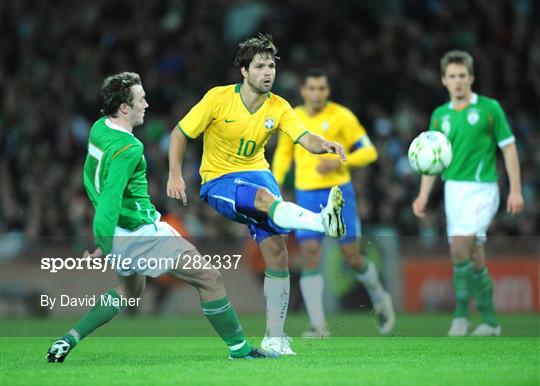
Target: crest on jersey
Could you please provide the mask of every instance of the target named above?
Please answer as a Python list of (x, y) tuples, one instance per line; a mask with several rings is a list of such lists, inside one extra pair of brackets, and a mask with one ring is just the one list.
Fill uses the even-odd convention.
[(327, 121), (322, 122), (322, 126), (321, 124), (323, 130), (325, 130), (325, 131), (329, 129), (329, 122)]
[(441, 129), (445, 136), (448, 136), (451, 130), (450, 116), (448, 115), (446, 115), (442, 117)]
[(275, 125), (275, 122), (273, 117), (267, 116), (266, 115), (264, 123), (265, 127), (266, 130), (270, 130), (274, 129)]
[(477, 123), (479, 121), (480, 115), (479, 116), (479, 111), (475, 109), (471, 109), (468, 113), (467, 116), (467, 120), (469, 124), (473, 125)]

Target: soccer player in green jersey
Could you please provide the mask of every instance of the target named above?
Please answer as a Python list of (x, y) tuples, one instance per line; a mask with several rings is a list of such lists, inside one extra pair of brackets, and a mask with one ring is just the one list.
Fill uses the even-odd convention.
[[(510, 185), (506, 209), (512, 216), (519, 213), (525, 208), (521, 190), (520, 168), (515, 140), (500, 104), (495, 100), (472, 92), (473, 75), (473, 58), (468, 53), (461, 51), (449, 51), (441, 59), (442, 82), (449, 92), (450, 102), (438, 107), (432, 115), (429, 129), (443, 132), (452, 144), (453, 156), (452, 162), (442, 175), (445, 185), (445, 209), (453, 270), (453, 277), (456, 305), (453, 321), (448, 332), (448, 336), (466, 336), (469, 332), (468, 309), (470, 296), (474, 298), (484, 321), (470, 334), (476, 336), (500, 336), (501, 327), (495, 315), (493, 304), (493, 282), (486, 267), (484, 244), (486, 240), (486, 232), (499, 207), (499, 192), (496, 169), (496, 151), (497, 145), (502, 151)], [(412, 204), (414, 215), (424, 218), (426, 205), (435, 180), (435, 176), (422, 176), (419, 194)]]
[(289, 301), (290, 283), (285, 235), (292, 229), (303, 229), (323, 233), (336, 239), (346, 234), (342, 216), (343, 199), (341, 190), (336, 186), (330, 188), (326, 206), (317, 213), (281, 199), (280, 190), (265, 158), (265, 145), (273, 134), (283, 131), (296, 144), (315, 154), (335, 153), (339, 155), (341, 160), (346, 160), (343, 147), (339, 144), (310, 133), (301, 122), (287, 101), (271, 92), (276, 73), (277, 50), (270, 35), (260, 34), (240, 43), (235, 60), (243, 79), (241, 84), (213, 87), (189, 112), (172, 131), (169, 152), (169, 165), (170, 169), (167, 190), (169, 197), (180, 199), (186, 204), (185, 187), (182, 175), (181, 166), (187, 141), (204, 133), (204, 146), (200, 171), (202, 182), (200, 197), (222, 215), (234, 221), (246, 224), (253, 238), (258, 244), (266, 265), (264, 291), (267, 303), (266, 333), (261, 345), (263, 349), (286, 355), (295, 355), (290, 346), (290, 338), (284, 334), (284, 325)]
[[(93, 225), (96, 250), (91, 254), (85, 251), (85, 257), (98, 258), (104, 255), (112, 256), (117, 261), (116, 268), (120, 282), (118, 286), (104, 293), (96, 299), (96, 305), (62, 337), (53, 343), (46, 355), (49, 362), (62, 362), (79, 341), (118, 314), (128, 299), (135, 299), (145, 290), (146, 276), (156, 277), (166, 273), (192, 284), (198, 291), (203, 312), (217, 332), (228, 346), (230, 358), (263, 358), (276, 356), (253, 347), (246, 340), (235, 311), (227, 297), (220, 273), (215, 269), (198, 269), (194, 266), (184, 269), (185, 264), (168, 264), (174, 258), (201, 256), (193, 246), (168, 224), (160, 221), (160, 215), (150, 200), (146, 175), (146, 163), (143, 153), (143, 145), (133, 134), (133, 128), (143, 124), (145, 111), (148, 106), (139, 74), (124, 72), (106, 78), (101, 89), (104, 116), (96, 121), (91, 128), (88, 145), (88, 152), (84, 167), (84, 187), (95, 209)], [(150, 265), (150, 259), (159, 259)]]

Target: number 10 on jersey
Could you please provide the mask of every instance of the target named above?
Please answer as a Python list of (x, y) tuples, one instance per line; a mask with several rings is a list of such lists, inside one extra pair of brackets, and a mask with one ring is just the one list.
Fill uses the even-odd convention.
[(247, 141), (243, 138), (241, 138), (240, 141), (239, 147), (237, 153), (237, 155), (242, 155), (246, 157), (248, 157), (252, 156), (255, 150), (257, 145), (255, 141), (251, 140), (247, 140)]

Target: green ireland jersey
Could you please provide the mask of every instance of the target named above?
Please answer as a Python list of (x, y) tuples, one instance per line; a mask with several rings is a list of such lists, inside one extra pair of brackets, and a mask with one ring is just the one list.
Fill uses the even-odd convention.
[(461, 110), (456, 110), (450, 101), (434, 110), (430, 123), (430, 130), (439, 131), (446, 135), (451, 143), (453, 155), (452, 162), (442, 175), (443, 180), (486, 182), (497, 182), (496, 161), (497, 146), (501, 148), (513, 143), (515, 139), (508, 124), (505, 114), (500, 105), (496, 100), (473, 93), (469, 104)]
[(84, 186), (88, 196), (95, 209), (95, 214), (93, 224), (93, 231), (96, 245), (106, 254), (112, 250), (112, 240), (116, 226), (131, 230), (135, 229), (144, 224), (152, 223), (160, 217), (150, 200), (146, 175), (146, 163), (143, 153), (143, 144), (129, 131), (113, 123), (106, 117), (102, 117), (93, 124), (90, 133), (88, 145), (88, 152), (84, 166)]

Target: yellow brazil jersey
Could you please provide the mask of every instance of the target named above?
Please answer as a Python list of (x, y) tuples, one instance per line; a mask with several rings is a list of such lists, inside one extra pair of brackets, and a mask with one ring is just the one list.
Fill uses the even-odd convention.
[(377, 160), (377, 151), (370, 141), (365, 129), (359, 122), (355, 115), (348, 109), (334, 102), (328, 102), (322, 111), (312, 116), (308, 114), (304, 106), (299, 106), (295, 110), (300, 120), (311, 133), (322, 136), (327, 140), (339, 143), (344, 147), (347, 155), (347, 162), (342, 162), (341, 166), (336, 170), (324, 175), (318, 172), (316, 168), (322, 158), (340, 159), (336, 154), (315, 155), (310, 153), (300, 146), (294, 146), (293, 142), (285, 136), (280, 135), (273, 161), (272, 168), (273, 173), (278, 183), (282, 184), (293, 160), (295, 164), (295, 188), (302, 190), (311, 190), (327, 188), (336, 185), (343, 185), (351, 180), (349, 168), (362, 166)]
[(194, 139), (204, 132), (203, 156), (200, 170), (202, 184), (226, 174), (235, 172), (246, 171), (267, 170), (269, 165), (264, 156), (264, 148), (273, 133), (279, 130), (284, 133), (291, 139), (291, 143), (299, 140), (308, 131), (301, 123), (289, 103), (281, 97), (269, 92), (265, 101), (258, 110), (252, 113), (246, 107), (240, 95), (240, 84), (212, 88), (189, 112), (178, 124), (178, 128), (189, 138)]

